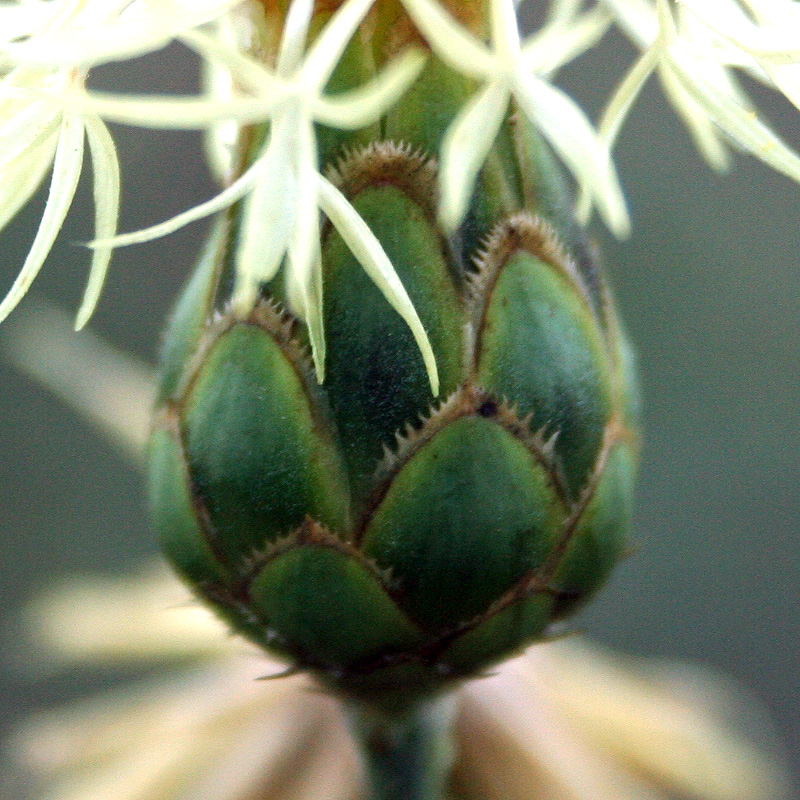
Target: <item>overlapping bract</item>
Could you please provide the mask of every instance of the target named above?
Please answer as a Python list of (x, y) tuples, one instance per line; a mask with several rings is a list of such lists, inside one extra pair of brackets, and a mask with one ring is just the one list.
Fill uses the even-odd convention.
[[(498, 144), (492, 146), (458, 234), (441, 227), (437, 206), (438, 165), (421, 149), (445, 138), (453, 116), (432, 113), (428, 100), (447, 110), (463, 97), (464, 84), (442, 82), (434, 62), (410, 92), (382, 118), (369, 145), (337, 142), (349, 155), (328, 165), (328, 178), (377, 238), (413, 301), (438, 365), (442, 393), (431, 408), (426, 364), (408, 327), (364, 270), (342, 231), (330, 224), (321, 229), (322, 310), (329, 344), (325, 384), (319, 387), (304, 354), (311, 337), (307, 324), (278, 306), (283, 292), (277, 278), (264, 286), (252, 311), (242, 319), (230, 281), (232, 239), (247, 208), (232, 209), (218, 224), (169, 331), (151, 455), (151, 500), (164, 550), (179, 573), (235, 630), (348, 694), (397, 704), (480, 670), (537, 638), (600, 587), (624, 549), (637, 451), (637, 413), (630, 357), (611, 304), (581, 231), (564, 212), (551, 162), (533, 126), (504, 114), (498, 136), (515, 156), (503, 162)], [(382, 132), (402, 134), (406, 146), (381, 138)], [(321, 151), (332, 152), (330, 135), (320, 137)]]

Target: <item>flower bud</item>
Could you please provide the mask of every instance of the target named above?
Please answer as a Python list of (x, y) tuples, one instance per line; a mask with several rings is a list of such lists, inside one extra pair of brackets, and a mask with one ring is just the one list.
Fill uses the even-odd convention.
[(327, 347), (325, 382), (320, 386), (308, 358), (308, 330), (284, 307), (280, 278), (264, 286), (251, 314), (234, 313), (229, 297), (238, 210), (219, 221), (172, 321), (164, 351), (163, 379), (151, 449), (151, 505), (165, 554), (188, 584), (241, 634), (351, 696), (399, 703), (480, 671), (546, 634), (549, 626), (585, 601), (604, 581), (625, 547), (637, 450), (637, 407), (631, 357), (595, 261), (571, 217), (547, 150), (534, 131), (510, 110), (478, 181), (467, 216), (456, 233), (447, 233), (438, 222), (436, 148), (462, 99), (463, 81), (433, 57), (417, 83), (373, 132), (371, 143), (319, 134), (329, 178), (378, 238), (416, 309), (436, 357), (441, 393), (435, 399), (415, 336), (361, 267), (337, 229), (325, 223), (321, 240), (324, 325)]

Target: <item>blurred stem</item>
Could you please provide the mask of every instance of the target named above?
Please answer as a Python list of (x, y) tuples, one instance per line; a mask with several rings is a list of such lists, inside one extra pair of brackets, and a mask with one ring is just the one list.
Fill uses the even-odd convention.
[(359, 746), (368, 782), (370, 800), (443, 800), (455, 753), (452, 738), (452, 726), (457, 704), (454, 696), (451, 694), (419, 702), (409, 709), (401, 712), (391, 712), (371, 706), (353, 703), (348, 706), (351, 730)]

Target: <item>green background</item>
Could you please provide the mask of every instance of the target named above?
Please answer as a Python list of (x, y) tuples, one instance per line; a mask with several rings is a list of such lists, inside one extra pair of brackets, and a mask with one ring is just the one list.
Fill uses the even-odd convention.
[[(603, 257), (639, 355), (646, 405), (646, 442), (636, 518), (637, 550), (576, 624), (598, 640), (633, 653), (691, 660), (723, 672), (748, 688), (773, 721), (758, 733), (772, 739), (800, 773), (800, 694), (798, 673), (800, 562), (798, 554), (800, 411), (798, 348), (800, 344), (800, 187), (746, 156), (737, 154), (729, 176), (714, 175), (701, 161), (653, 79), (632, 112), (617, 149), (617, 162), (633, 216), (634, 234), (628, 242), (616, 243), (597, 226)], [(97, 433), (2, 360), (0, 370), (0, 619), (57, 577), (77, 572), (125, 572), (156, 550), (144, 518), (142, 478)], [(118, 252), (93, 327), (116, 345), (152, 362), (164, 317), (190, 267), (204, 229), (202, 222), (163, 241)], [(125, 195), (122, 229), (129, 230), (163, 219), (212, 193), (193, 134), (152, 135), (119, 128)], [(37, 680), (19, 662), (18, 630), (11, 619), (0, 636), (8, 668), (1, 674), (0, 727), (32, 708), (114, 682), (120, 676), (65, 674)], [(68, 224), (36, 287), (36, 293), (69, 310), (77, 307), (88, 260), (85, 251), (70, 243), (91, 238), (90, 181), (84, 180)], [(632, 55), (619, 38), (571, 67), (560, 82), (584, 100), (593, 116)], [(190, 91), (195, 78), (176, 49), (144, 61), (127, 83), (133, 90)], [(41, 197), (0, 236), (0, 291), (9, 285), (25, 253), (41, 207)], [(800, 146), (797, 112), (757, 91), (760, 102), (789, 140)], [(131, 70), (107, 66), (100, 77), (111, 86)]]

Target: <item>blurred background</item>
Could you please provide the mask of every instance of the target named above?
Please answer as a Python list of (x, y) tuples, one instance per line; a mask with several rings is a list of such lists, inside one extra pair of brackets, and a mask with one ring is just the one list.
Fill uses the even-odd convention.
[[(615, 156), (634, 220), (632, 239), (618, 243), (596, 226), (606, 266), (638, 353), (646, 406), (646, 433), (635, 532), (639, 548), (619, 569), (600, 597), (574, 623), (595, 639), (630, 653), (698, 663), (725, 674), (746, 688), (771, 718), (772, 737), (800, 777), (800, 548), (797, 535), (800, 516), (800, 289), (800, 188), (746, 155), (737, 155), (727, 177), (709, 172), (652, 78), (625, 127)], [(141, 473), (91, 427), (40, 386), (21, 375), (0, 354), (0, 620), (10, 620), (1, 639), (9, 662), (0, 673), (0, 737), (21, 714), (118, 680), (116, 674), (50, 673), (22, 665), (12, 611), (58, 578), (77, 573), (122, 574), (156, 554), (154, 538), (146, 523)], [(165, 315), (191, 268), (205, 226), (202, 222), (161, 241), (118, 251), (92, 327), (112, 344), (153, 364)], [(159, 221), (209, 196), (213, 190), (195, 134), (153, 134), (115, 128), (122, 159), (124, 198), (122, 231)], [(68, 224), (35, 287), (35, 294), (73, 313), (82, 293), (89, 256), (73, 243), (91, 239), (91, 181), (84, 178)], [(565, 71), (559, 83), (583, 101), (594, 118), (633, 55), (621, 39), (615, 37)], [(187, 93), (196, 87), (194, 65), (178, 47), (129, 67), (104, 67), (96, 76), (100, 85)], [(0, 237), (0, 291), (5, 291), (21, 263), (41, 212), (42, 194)], [(800, 148), (798, 112), (754, 86), (757, 103), (786, 138)]]

